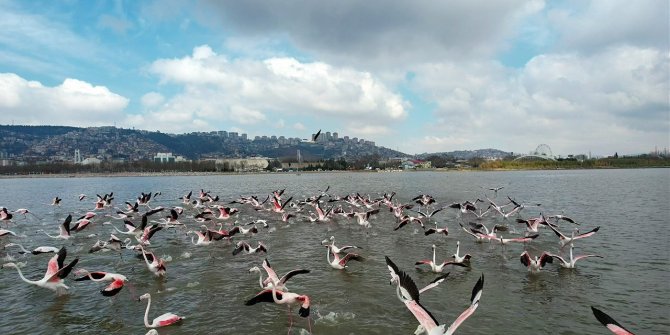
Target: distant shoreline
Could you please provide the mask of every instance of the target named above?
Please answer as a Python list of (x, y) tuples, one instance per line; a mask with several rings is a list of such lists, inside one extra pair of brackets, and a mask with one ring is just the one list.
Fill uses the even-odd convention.
[(394, 173), (401, 172), (405, 173), (438, 172), (494, 172), (517, 171), (549, 171), (572, 170), (602, 170), (627, 169), (670, 168), (670, 166), (640, 166), (636, 167), (602, 167), (580, 168), (517, 168), (512, 169), (504, 168), (487, 169), (475, 168), (453, 168), (449, 169), (443, 168), (422, 169), (405, 171), (403, 170), (347, 170), (284, 172), (178, 172), (174, 171), (168, 172), (116, 172), (112, 173), (108, 172), (94, 173), (89, 172), (85, 173), (54, 173), (50, 174), (44, 173), (5, 175), (0, 175), (0, 179), (39, 178), (84, 178), (109, 177), (113, 178), (118, 177), (142, 177), (197, 176), (238, 175), (247, 175), (276, 174), (280, 175), (289, 174), (297, 175), (302, 174), (335, 173)]

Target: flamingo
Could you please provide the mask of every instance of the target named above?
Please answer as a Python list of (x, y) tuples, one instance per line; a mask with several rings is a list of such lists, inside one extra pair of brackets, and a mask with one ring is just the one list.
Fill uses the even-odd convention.
[(253, 248), (246, 242), (245, 241), (241, 241), (236, 244), (236, 248), (232, 251), (233, 255), (237, 255), (239, 253), (244, 250), (246, 254), (249, 254), (262, 252), (267, 253), (267, 249), (265, 245), (261, 242), (259, 241), (257, 247)]
[(552, 263), (552, 255), (546, 252), (543, 252), (540, 257), (536, 256), (533, 260), (527, 251), (524, 251), (520, 256), (520, 260), (523, 265), (527, 267), (529, 272), (538, 272), (548, 263)]
[(599, 322), (613, 333), (617, 335), (635, 335), (625, 328), (611, 317), (605, 313), (595, 307), (591, 306), (592, 311), (594, 315)]
[(333, 253), (338, 254), (342, 253), (347, 250), (350, 249), (356, 248), (357, 249), (363, 249), (359, 247), (354, 245), (348, 245), (340, 247), (335, 246), (334, 241), (335, 240), (334, 236), (332, 236), (328, 239), (326, 239), (321, 242), (322, 246), (328, 243), (329, 240), (330, 242), (330, 248)]
[(525, 237), (513, 238), (506, 239), (501, 237), (497, 240), (503, 245), (505, 245), (509, 243), (525, 243), (530, 242), (539, 236), (539, 234), (534, 234), (536, 235), (530, 235)]
[(213, 206), (219, 210), (219, 216), (215, 218), (222, 220), (226, 220), (230, 218), (230, 217), (240, 211), (236, 208), (224, 207), (226, 206), (215, 205), (217, 206)]
[(47, 246), (42, 246), (38, 247), (31, 251), (26, 250), (23, 246), (23, 245), (16, 243), (9, 243), (4, 246), (6, 247), (17, 246), (22, 250), (18, 253), (22, 254), (26, 253), (30, 253), (34, 255), (45, 253), (55, 253), (59, 251), (59, 249), (55, 247)]
[(189, 231), (188, 230), (187, 235), (193, 233), (197, 235), (197, 241), (195, 241), (193, 236), (191, 236), (191, 241), (193, 245), (201, 245), (205, 246), (211, 244), (212, 240), (212, 234), (209, 230), (205, 230), (205, 232), (204, 233), (200, 231)]
[(8, 212), (7, 208), (3, 207), (0, 210), (0, 221), (11, 221), (12, 217), (13, 219), (13, 214), (9, 212)]
[(51, 205), (54, 206), (60, 206), (60, 204), (62, 200), (62, 199), (57, 196), (52, 200), (52, 201)]
[[(384, 256), (391, 276), (390, 285), (396, 284), (399, 290), (403, 288), (400, 285), (400, 274), (401, 272), (397, 266), (392, 262), (388, 256)], [(433, 280), (427, 285), (423, 288), (419, 290), (419, 295), (426, 291), (437, 286), (445, 280), (449, 275), (448, 271), (447, 273), (439, 276)]]
[(558, 255), (550, 254), (551, 257), (560, 261), (559, 265), (564, 268), (568, 268), (571, 269), (575, 268), (575, 265), (577, 261), (584, 258), (593, 257), (603, 258), (602, 256), (590, 254), (585, 255), (581, 255), (573, 258), (573, 249), (574, 247), (571, 243), (570, 247), (569, 256), (570, 256), (569, 261), (567, 261), (562, 257)]
[(59, 227), (60, 231), (59, 230), (59, 235), (54, 236), (47, 233), (42, 230), (39, 231), (41, 231), (49, 237), (52, 238), (63, 239), (67, 239), (71, 238), (70, 229), (70, 225), (72, 220), (72, 216), (71, 214), (66, 217), (66, 219), (60, 225)]
[(158, 277), (166, 276), (166, 268), (163, 259), (156, 257), (154, 253), (145, 251), (143, 247), (140, 247), (143, 257), (148, 268), (152, 273)]
[(414, 201), (418, 204), (419, 204), (423, 207), (424, 207), (433, 203), (435, 203), (435, 202), (434, 198), (430, 195), (425, 194), (421, 194), (412, 199), (412, 201)]
[(148, 315), (151, 304), (151, 296), (148, 292), (139, 297), (138, 301), (144, 300), (148, 300), (147, 306), (144, 317), (144, 321), (145, 327), (150, 328), (155, 328), (168, 326), (172, 325), (181, 321), (186, 318), (170, 313), (165, 313), (157, 317), (150, 324), (148, 321)]
[(4, 229), (0, 229), (0, 237), (9, 236), (17, 236), (16, 233), (15, 233), (12, 231)]
[(307, 269), (302, 269), (292, 270), (288, 272), (280, 278), (278, 277), (266, 258), (262, 264), (263, 269), (265, 270), (268, 276), (264, 281), (259, 267), (254, 267), (249, 270), (249, 272), (257, 272), (259, 275), (259, 284), (262, 289), (270, 289), (274, 287), (281, 291), (289, 291), (285, 285), (285, 284), (289, 279), (298, 274), (302, 274), (311, 272)]
[(370, 222), (368, 221), (371, 215), (377, 214), (381, 210), (377, 209), (376, 209), (364, 212), (355, 212), (354, 215), (356, 216), (358, 224), (368, 228), (370, 227)]
[(412, 222), (416, 222), (417, 223), (423, 228), (425, 228), (424, 224), (420, 218), (407, 215), (405, 215), (400, 218), (399, 219), (398, 225), (393, 229), (395, 231), (401, 228), (407, 224)]
[(229, 233), (232, 235), (239, 233), (243, 235), (252, 235), (258, 233), (258, 227), (254, 225), (254, 226), (247, 229), (241, 226), (236, 226), (230, 229)]
[[(352, 260), (358, 261), (362, 261), (364, 259), (360, 255), (353, 253), (347, 253), (344, 257), (340, 257), (339, 254), (332, 252), (331, 246), (327, 245), (327, 260), (331, 267), (335, 269), (344, 269), (347, 267), (347, 263)], [(331, 252), (333, 255), (333, 259), (331, 262), (331, 256), (330, 258)]]
[(317, 143), (317, 141), (321, 132), (321, 129), (320, 129), (316, 132), (318, 133), (312, 134), (312, 135), (310, 139), (311, 140), (303, 139), (302, 138), (302, 142), (305, 143)]
[(451, 257), (454, 258), (454, 263), (465, 263), (469, 264), (470, 260), (471, 260), (471, 256), (470, 254), (466, 254), (462, 256), (459, 255), (460, 247), (460, 241), (457, 241), (457, 248), (456, 253)]
[(411, 209), (409, 210), (419, 214), (419, 218), (425, 218), (429, 221), (432, 216), (441, 211), (445, 208), (443, 207), (434, 210), (430, 212), (424, 212), (420, 210), (413, 210)]
[[(273, 302), (276, 304), (287, 304), (289, 311), (289, 335), (292, 325), (292, 321), (290, 311), (290, 305), (299, 304), (300, 306), (298, 313), (301, 317), (308, 317), (310, 313), (310, 300), (309, 296), (290, 292), (285, 292), (279, 291), (276, 287), (272, 287), (272, 289), (266, 289), (258, 293), (252, 298), (245, 302), (245, 305), (249, 306), (261, 302)], [(311, 335), (311, 330), (309, 332)]]
[(462, 229), (464, 231), (468, 234), (472, 236), (476, 239), (475, 241), (479, 243), (483, 243), (485, 241), (489, 241), (490, 243), (491, 237), (492, 236), (487, 235), (482, 232), (475, 230), (471, 231), (467, 229), (459, 222), (459, 225)]
[(463, 267), (467, 267), (467, 266), (461, 263), (446, 261), (446, 260), (439, 264), (437, 264), (436, 259), (436, 247), (433, 243), (432, 248), (433, 252), (433, 256), (432, 260), (425, 260), (417, 261), (414, 265), (419, 265), (423, 264), (431, 266), (430, 267), (432, 272), (437, 273), (441, 273), (446, 266), (449, 265), (454, 265)]
[(78, 281), (90, 280), (94, 282), (111, 281), (109, 285), (101, 290), (100, 291), (103, 296), (113, 296), (119, 293), (128, 279), (123, 275), (113, 273), (105, 272), (100, 271), (90, 272), (84, 269), (80, 269), (75, 271), (75, 275), (81, 275), (83, 276), (73, 280)]
[(435, 226), (434, 228), (430, 228), (425, 231), (424, 232), (425, 237), (426, 236), (437, 233), (438, 234), (443, 234), (446, 236), (448, 236), (449, 232), (448, 233), (448, 228), (446, 225), (444, 228), (440, 228), (437, 226), (437, 222), (435, 222)]
[(52, 290), (57, 292), (62, 289), (66, 290), (70, 288), (64, 284), (64, 280), (68, 275), (80, 259), (76, 258), (68, 264), (64, 265), (67, 252), (65, 247), (62, 247), (58, 252), (58, 253), (49, 260), (46, 273), (42, 279), (35, 281), (29, 280), (24, 277), (19, 267), (14, 263), (6, 263), (1, 266), (4, 268), (12, 267), (16, 269), (20, 277), (24, 282)]
[(549, 218), (556, 219), (556, 221), (562, 220), (578, 225), (580, 224), (575, 221), (575, 220), (567, 216), (559, 214), (555, 214), (557, 215), (551, 215), (547, 217)]
[(550, 225), (549, 227), (550, 227), (559, 238), (559, 243), (561, 247), (562, 248), (569, 244), (571, 245), (574, 241), (580, 239), (592, 236), (594, 234), (598, 231), (600, 227), (599, 226), (586, 233), (575, 235), (575, 231), (579, 231), (574, 229), (570, 237), (567, 236), (562, 233), (555, 228)]
[(425, 332), (431, 335), (452, 335), (465, 320), (474, 313), (478, 306), (483, 292), (484, 278), (483, 273), (473, 288), (471, 298), (470, 306), (464, 311), (460, 315), (448, 328), (445, 324), (439, 325), (437, 321), (428, 310), (419, 303), (419, 292), (415, 284), (409, 275), (401, 271), (399, 276), (401, 289), (396, 289), (397, 297), (405, 304), (409, 311), (413, 314), (420, 324), (414, 334), (419, 334)]

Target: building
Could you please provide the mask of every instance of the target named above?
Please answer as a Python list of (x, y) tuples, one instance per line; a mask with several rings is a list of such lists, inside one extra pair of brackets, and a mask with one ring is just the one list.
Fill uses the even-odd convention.
[(153, 159), (155, 163), (174, 163), (176, 159), (177, 158), (173, 156), (172, 153), (157, 153), (154, 157)]
[(156, 163), (167, 163), (184, 162), (190, 161), (188, 160), (182, 156), (175, 156), (171, 153), (158, 153), (154, 156), (153, 161)]

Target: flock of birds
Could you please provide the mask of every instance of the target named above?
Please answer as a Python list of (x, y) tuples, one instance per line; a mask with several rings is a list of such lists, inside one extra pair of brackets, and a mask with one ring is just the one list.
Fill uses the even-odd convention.
[[(229, 243), (232, 247), (232, 255), (255, 254), (263, 258), (259, 266), (251, 266), (249, 272), (258, 274), (259, 292), (243, 304), (271, 303), (289, 306), (289, 334), (293, 325), (291, 307), (297, 306), (299, 316), (306, 318), (310, 315), (310, 295), (289, 291), (286, 284), (295, 276), (309, 273), (310, 269), (295, 269), (279, 276), (268, 260), (271, 251), (261, 240), (254, 244), (246, 242), (253, 235), (263, 236), (263, 231), (273, 225), (281, 225), (291, 221), (321, 223), (332, 222), (357, 224), (365, 229), (393, 220), (387, 230), (396, 232), (413, 226), (427, 236), (438, 238), (449, 235), (449, 226), (440, 226), (434, 217), (443, 211), (457, 211), (460, 219), (459, 227), (476, 242), (524, 246), (519, 261), (532, 274), (539, 272), (548, 264), (556, 263), (563, 268), (574, 268), (579, 260), (602, 256), (589, 254), (573, 256), (573, 248), (576, 243), (597, 233), (599, 226), (580, 234), (578, 222), (567, 216), (559, 214), (522, 219), (519, 215), (525, 207), (537, 207), (542, 205), (521, 203), (508, 196), (502, 205), (496, 193), (503, 187), (489, 188), (495, 196), (449, 204), (439, 203), (429, 194), (420, 194), (405, 204), (395, 198), (395, 192), (376, 197), (355, 193), (337, 197), (327, 188), (303, 199), (288, 197), (283, 189), (273, 191), (265, 196), (248, 195), (225, 200), (202, 189), (198, 193), (188, 192), (168, 206), (152, 205), (164, 196), (159, 192), (140, 193), (135, 200), (125, 201), (123, 208), (116, 206), (114, 192), (98, 195), (91, 210), (81, 213), (71, 213), (60, 221), (58, 231), (38, 231), (62, 243), (82, 235), (99, 238), (89, 249), (92, 260), (96, 253), (106, 251), (118, 252), (121, 257), (124, 253), (132, 252), (140, 263), (159, 280), (167, 275), (166, 260), (157, 255), (153, 242), (169, 229), (184, 230), (190, 236), (192, 245), (205, 247), (217, 243)], [(51, 254), (44, 276), (37, 281), (24, 277), (19, 262), (3, 263), (2, 268), (14, 268), (23, 282), (63, 294), (70, 288), (65, 282), (71, 271), (75, 276), (74, 281), (104, 282), (106, 286), (99, 291), (103, 296), (112, 297), (118, 294), (130, 280), (123, 274), (77, 268), (78, 258), (68, 260), (66, 247), (41, 246), (27, 249), (20, 242), (26, 235), (19, 220), (36, 215), (26, 208), (12, 210), (0, 206), (0, 221), (7, 227), (0, 229), (0, 241), (5, 249), (18, 248), (20, 254), (33, 255)], [(415, 334), (453, 334), (464, 321), (475, 313), (484, 292), (484, 273), (480, 276), (472, 290), (469, 307), (449, 325), (438, 322), (420, 302), (421, 294), (443, 283), (449, 274), (445, 269), (453, 267), (470, 267), (476, 256), (461, 253), (459, 240), (455, 252), (449, 260), (436, 259), (436, 245), (432, 245), (432, 257), (415, 261), (415, 267), (424, 267), (439, 276), (420, 290), (408, 273), (397, 266), (389, 257), (385, 257), (391, 284), (395, 287), (396, 295), (418, 322)], [(356, 245), (336, 245), (333, 235), (320, 243), (326, 250), (326, 263), (335, 270), (346, 271), (352, 261), (365, 261)], [(170, 313), (163, 314), (148, 322), (152, 296), (148, 292), (138, 298), (147, 301), (143, 324), (155, 335), (155, 328), (182, 323), (185, 317)], [(538, 255), (531, 255), (524, 247), (540, 236), (541, 230), (547, 230), (558, 239), (558, 253), (546, 251)], [(603, 312), (592, 306), (593, 315), (614, 334), (633, 334)], [(480, 219), (493, 215), (501, 217), (503, 223), (487, 227)], [(102, 234), (90, 234), (92, 227), (108, 227), (111, 232), (108, 238), (99, 239)], [(255, 214), (252, 221), (240, 223), (237, 219), (242, 211)], [(84, 193), (64, 201), (83, 202), (88, 198)], [(526, 228), (519, 237), (508, 233), (517, 226)], [(51, 206), (61, 206), (64, 200), (55, 196)], [(388, 220), (373, 220), (377, 216), (388, 216)], [(568, 234), (564, 224), (572, 225)], [(10, 275), (2, 274), (6, 281)], [(311, 334), (309, 318), (307, 324)]]

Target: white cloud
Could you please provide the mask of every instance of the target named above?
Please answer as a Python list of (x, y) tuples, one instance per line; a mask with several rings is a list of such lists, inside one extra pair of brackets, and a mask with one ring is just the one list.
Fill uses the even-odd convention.
[(153, 108), (158, 106), (163, 103), (165, 99), (164, 96), (159, 93), (155, 92), (150, 92), (142, 96), (141, 101), (142, 105), (146, 108)]
[(413, 89), (424, 93), (427, 99), (436, 102), (433, 123), (426, 124), (427, 131), (433, 135), (402, 144), (404, 150), (415, 146), (413, 152), (427, 150), (416, 150), (416, 145), (424, 145), (442, 151), (494, 147), (506, 150), (531, 150), (540, 143), (547, 143), (558, 153), (581, 153), (589, 150), (606, 153), (613, 148), (626, 148), (632, 153), (649, 151), (654, 144), (667, 145), (670, 128), (670, 104), (668, 100), (670, 63), (668, 55), (655, 49), (623, 46), (609, 48), (598, 53), (583, 55), (575, 53), (547, 54), (535, 57), (519, 70), (506, 69), (496, 62), (446, 63), (426, 65), (418, 70)]
[(298, 122), (293, 125), (293, 126), (294, 129), (299, 130), (305, 130), (306, 128), (302, 123)]
[[(159, 59), (151, 64), (148, 71), (159, 76), (161, 83), (182, 85), (184, 91), (169, 99), (162, 107), (151, 111), (155, 118), (161, 119), (164, 113), (168, 119), (174, 114), (181, 114), (214, 122), (224, 122), (247, 125), (268, 122), (274, 125), (277, 118), (303, 117), (320, 121), (328, 120), (336, 122), (353, 117), (362, 120), (374, 120), (386, 124), (403, 120), (407, 116), (406, 103), (400, 95), (393, 92), (370, 73), (357, 71), (349, 68), (340, 68), (319, 62), (304, 63), (292, 58), (272, 58), (261, 61), (244, 59), (230, 60), (223, 55), (217, 55), (208, 45), (195, 47), (192, 55), (177, 59)], [(162, 124), (160, 120), (155, 126), (168, 126), (170, 131), (199, 130), (188, 129), (189, 123), (175, 124)]]
[(75, 79), (65, 79), (62, 84), (54, 87), (47, 87), (36, 81), (29, 81), (13, 73), (2, 73), (0, 77), (0, 112), (4, 115), (9, 117), (18, 124), (49, 124), (79, 126), (83, 127), (109, 125), (122, 121), (125, 117), (123, 112), (128, 104), (128, 99), (112, 92), (104, 86), (95, 86), (89, 83)]

